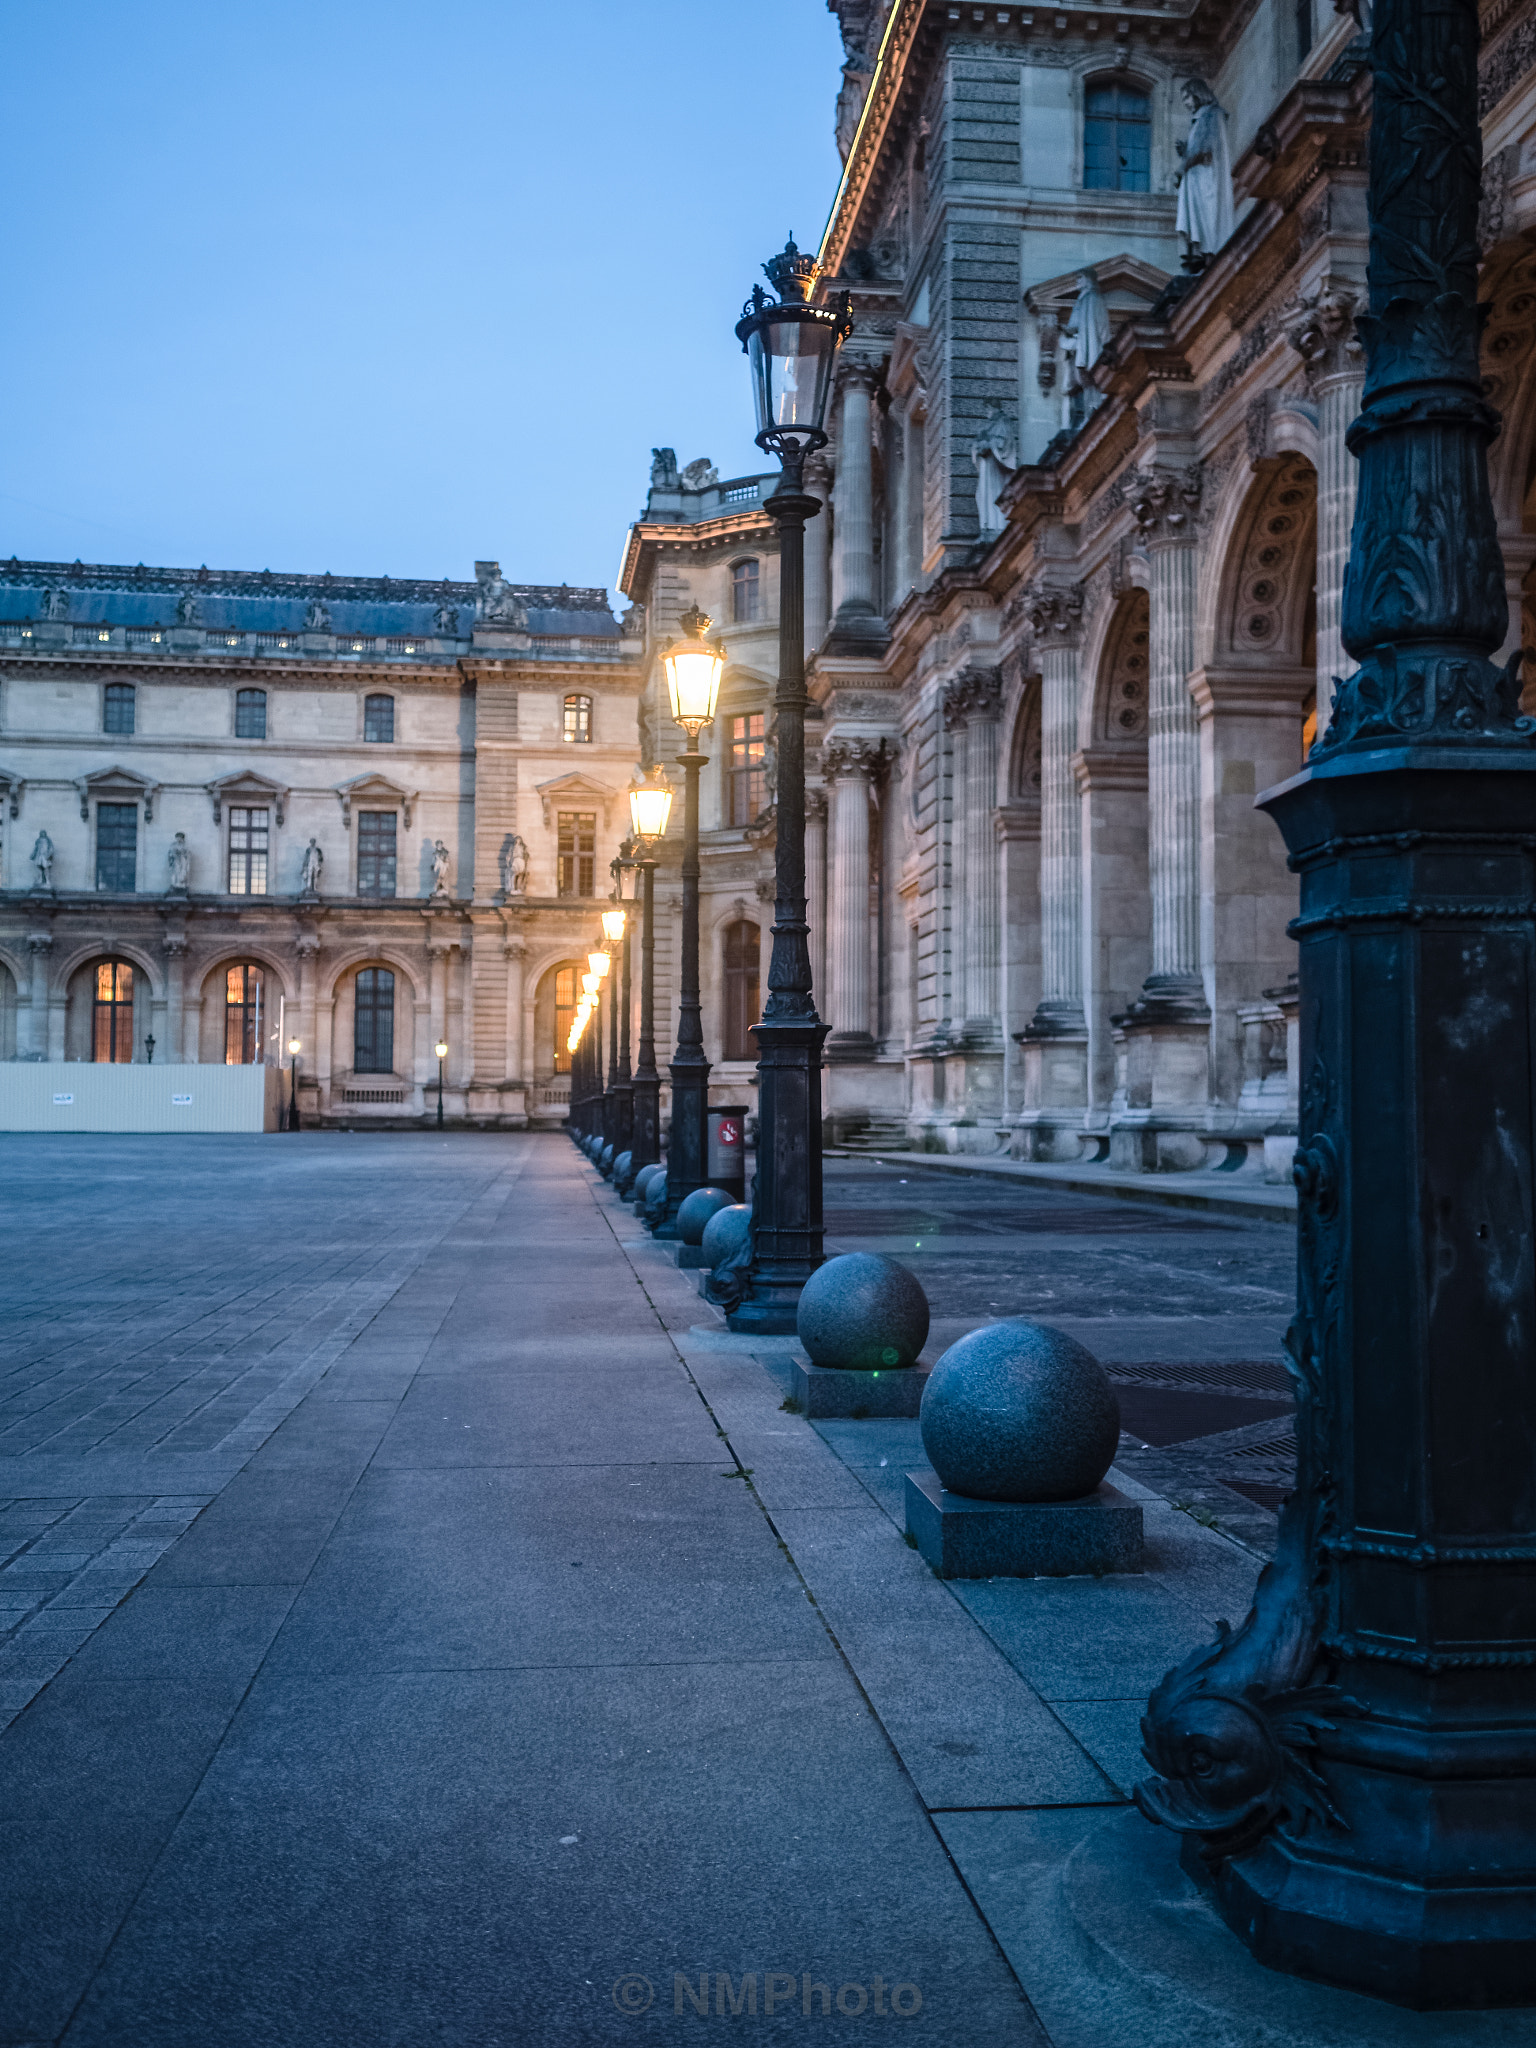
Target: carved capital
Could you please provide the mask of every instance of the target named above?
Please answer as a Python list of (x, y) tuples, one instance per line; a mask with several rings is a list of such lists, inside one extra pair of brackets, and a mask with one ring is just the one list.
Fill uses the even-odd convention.
[(945, 724), (951, 729), (971, 723), (997, 719), (1000, 715), (1002, 698), (1002, 673), (1000, 667), (976, 667), (964, 671), (949, 685), (944, 698)]
[(1194, 542), (1194, 518), (1200, 506), (1203, 484), (1203, 469), (1199, 462), (1175, 469), (1153, 464), (1138, 472), (1131, 489), (1131, 509), (1144, 540), (1154, 543)]
[(1037, 638), (1050, 644), (1075, 646), (1080, 638), (1085, 602), (1085, 587), (1080, 581), (1069, 586), (1031, 585), (1024, 595), (1024, 611)]
[(188, 941), (184, 936), (168, 935), (162, 940), (162, 950), (167, 959), (172, 960), (183, 958), (188, 951)]
[(825, 823), (828, 812), (827, 796), (825, 790), (820, 788), (807, 788), (805, 792), (805, 816), (807, 823), (814, 822)]
[(1364, 378), (1364, 350), (1355, 332), (1355, 317), (1363, 296), (1347, 285), (1329, 284), (1313, 294), (1294, 297), (1281, 309), (1280, 322), (1286, 340), (1305, 362), (1310, 380), (1346, 375)]
[(310, 931), (301, 931), (295, 942), (296, 951), (301, 959), (312, 958), (318, 952), (320, 943), (318, 935)]
[(52, 933), (32, 933), (27, 936), (26, 943), (28, 951), (34, 955), (47, 955), (53, 950), (54, 940)]
[(834, 739), (823, 746), (821, 756), (823, 773), (837, 780), (869, 780), (879, 771), (882, 754), (882, 744), (865, 738), (849, 737)]

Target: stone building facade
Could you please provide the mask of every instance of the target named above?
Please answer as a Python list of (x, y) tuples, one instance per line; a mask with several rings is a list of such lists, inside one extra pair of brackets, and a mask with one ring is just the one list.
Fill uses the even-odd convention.
[(0, 1058), (287, 1063), (286, 1039), (300, 1039), (299, 1101), (310, 1121), (405, 1122), (436, 1114), (437, 1040), (447, 1041), (445, 1111), (452, 1120), (509, 1128), (563, 1119), (568, 1099), (563, 1033), (627, 819), (642, 648), (597, 589), (513, 586), (487, 561), (469, 582), (428, 582), (13, 562), (0, 566)]
[[(840, 365), (832, 442), (817, 471), (828, 508), (807, 531), (813, 819), (809, 847), (829, 1122), (835, 1136), (1167, 1170), (1205, 1165), (1283, 1173), (1295, 1117), (1294, 880), (1256, 794), (1296, 773), (1347, 663), (1338, 622), (1354, 497), (1346, 430), (1359, 405), (1370, 77), (1358, 18), (1327, 0), (1183, 0), (1155, 9), (971, 7), (932, 0), (832, 0), (847, 46), (837, 117), (846, 166), (820, 252), (825, 291), (851, 291), (856, 325)], [(1488, 0), (1481, 63), (1487, 164), (1484, 245), (1489, 390), (1507, 422), (1491, 458), (1509, 575), (1512, 650), (1533, 628), (1536, 437), (1536, 8)], [(1195, 184), (1200, 114), (1232, 166), (1220, 208)], [(1190, 226), (1215, 218), (1222, 240), (1207, 249)]]

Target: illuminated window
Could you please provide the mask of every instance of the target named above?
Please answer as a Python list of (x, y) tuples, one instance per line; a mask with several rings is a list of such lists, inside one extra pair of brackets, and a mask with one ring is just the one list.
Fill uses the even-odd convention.
[(136, 855), (137, 805), (101, 803), (97, 808), (97, 840), (96, 885), (99, 891), (133, 892), (136, 887)]
[(393, 743), (395, 736), (395, 704), (392, 696), (385, 694), (370, 694), (364, 700), (364, 738), (366, 742)]
[(357, 889), (359, 896), (394, 898), (396, 891), (397, 865), (396, 858), (396, 813), (364, 811), (358, 814), (358, 866)]
[(737, 828), (747, 825), (763, 810), (766, 800), (765, 715), (759, 712), (730, 719), (729, 760), (729, 823)]
[(133, 1017), (134, 967), (125, 961), (113, 960), (100, 962), (95, 971), (95, 990), (93, 1010), (92, 1060), (103, 1063), (130, 1063), (133, 1059)]
[(108, 734), (132, 735), (135, 729), (135, 689), (132, 684), (115, 683), (105, 686), (103, 729)]
[(565, 743), (581, 744), (590, 743), (592, 736), (592, 699), (587, 695), (572, 694), (564, 697), (562, 732)]
[(1316, 690), (1308, 693), (1303, 705), (1302, 744), (1302, 761), (1307, 761), (1316, 742), (1318, 730), (1318, 718)]
[(232, 807), (230, 811), (229, 893), (243, 895), (266, 895), (268, 884), (269, 814), (267, 809)]
[(558, 895), (590, 897), (594, 892), (595, 864), (595, 813), (560, 812), (558, 818)]
[(1114, 84), (1097, 84), (1087, 87), (1085, 107), (1084, 152), (1084, 187), (1090, 189), (1148, 192), (1150, 188), (1150, 103), (1147, 95), (1133, 88)]
[(732, 619), (736, 623), (756, 621), (759, 616), (759, 563), (755, 558), (735, 563), (732, 568)]
[(263, 1023), (265, 1012), (264, 970), (253, 963), (228, 968), (226, 978), (226, 1018), (225, 1065), (264, 1064)]
[(554, 1072), (559, 1073), (569, 1072), (572, 1064), (572, 1056), (567, 1043), (576, 1011), (576, 991), (577, 971), (574, 965), (557, 969), (554, 978)]
[(366, 968), (357, 973), (355, 986), (354, 1071), (358, 1073), (389, 1073), (393, 1071), (393, 1049), (395, 978), (392, 971), (381, 968)]
[(256, 688), (245, 688), (237, 691), (235, 731), (236, 737), (248, 739), (265, 739), (267, 735), (267, 696), (264, 690)]
[(754, 1060), (758, 1056), (749, 1029), (759, 1021), (760, 929), (754, 921), (740, 920), (726, 926), (723, 936), (723, 1057), (728, 1060)]

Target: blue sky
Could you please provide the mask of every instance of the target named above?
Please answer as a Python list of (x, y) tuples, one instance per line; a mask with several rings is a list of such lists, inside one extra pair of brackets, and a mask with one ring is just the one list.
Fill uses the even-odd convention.
[(831, 124), (842, 48), (824, 0), (439, 0), (431, 6), (400, 0), (74, 0), (0, 0), (7, 104), (0, 142), (9, 215), (8, 306), (0, 341), (8, 422), (0, 446), (0, 556), (405, 576), (470, 576), (475, 557), (496, 557), (517, 581), (613, 584), (626, 526), (642, 505), (652, 444), (714, 458), (726, 474), (767, 467), (753, 444), (745, 364), (731, 330), (761, 262), (793, 230), (803, 247), (817, 243), (839, 176)]

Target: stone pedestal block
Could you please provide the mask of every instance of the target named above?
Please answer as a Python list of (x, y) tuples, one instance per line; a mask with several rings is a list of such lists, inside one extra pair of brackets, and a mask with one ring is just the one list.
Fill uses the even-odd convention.
[(680, 1270), (694, 1270), (708, 1266), (708, 1260), (701, 1245), (693, 1245), (674, 1240), (665, 1247)]
[(919, 1413), (929, 1370), (922, 1366), (870, 1371), (822, 1367), (796, 1360), (793, 1371), (792, 1393), (809, 1419), (915, 1418)]
[(1143, 1509), (1105, 1481), (1094, 1493), (1075, 1500), (1035, 1503), (976, 1500), (947, 1491), (933, 1473), (907, 1474), (905, 1480), (906, 1526), (921, 1555), (944, 1578), (1071, 1576), (1140, 1572), (1143, 1568)]

